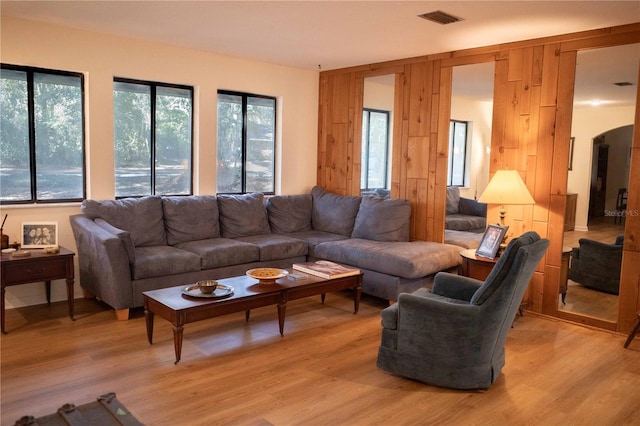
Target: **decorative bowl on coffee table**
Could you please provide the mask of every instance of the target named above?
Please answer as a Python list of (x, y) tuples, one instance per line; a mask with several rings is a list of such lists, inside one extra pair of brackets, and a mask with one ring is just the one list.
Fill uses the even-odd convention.
[(256, 269), (249, 269), (245, 274), (255, 279), (259, 280), (259, 284), (264, 285), (270, 285), (275, 284), (275, 280), (285, 277), (289, 274), (287, 270), (276, 268), (254, 268)]

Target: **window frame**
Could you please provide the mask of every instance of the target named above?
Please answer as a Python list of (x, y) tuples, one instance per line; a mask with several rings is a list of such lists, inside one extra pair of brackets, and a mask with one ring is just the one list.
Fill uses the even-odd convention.
[[(117, 196), (117, 188), (114, 183), (114, 199), (132, 198), (136, 198), (153, 195), (156, 195), (156, 160), (157, 156), (156, 123), (156, 100), (158, 87), (173, 89), (189, 90), (191, 97), (190, 137), (191, 139), (189, 160), (190, 158), (189, 189), (188, 194), (162, 194), (162, 196), (188, 196), (193, 195), (194, 179), (194, 124), (195, 120), (194, 107), (194, 86), (127, 78), (123, 77), (113, 77), (113, 84), (120, 83), (149, 86), (150, 106), (150, 162), (151, 180), (150, 184), (151, 194), (129, 195)], [(114, 98), (114, 127), (115, 125), (115, 96)], [(116, 168), (114, 163), (114, 181), (115, 177)], [(115, 132), (114, 134), (114, 152), (115, 150)], [(115, 160), (115, 151), (114, 153), (114, 162)], [(112, 91), (115, 92), (115, 87)]]
[(365, 183), (364, 188), (360, 188), (362, 192), (372, 191), (379, 188), (370, 188), (368, 183), (369, 163), (369, 158), (370, 152), (369, 148), (370, 144), (370, 137), (369, 139), (371, 124), (370, 116), (372, 112), (386, 115), (386, 133), (385, 144), (384, 179), (383, 177), (384, 185), (382, 189), (388, 189), (389, 165), (389, 152), (390, 130), (391, 111), (371, 108), (363, 108), (363, 114), (367, 114), (367, 127), (366, 132), (363, 132), (363, 145), (361, 148), (362, 152), (365, 153), (365, 160), (361, 166), (361, 177), (364, 173), (365, 179)]
[[(278, 121), (278, 99), (274, 96), (254, 94), (254, 93), (243, 92), (220, 89), (217, 91), (216, 108), (216, 113), (219, 101), (219, 95), (239, 96), (242, 100), (242, 163), (241, 188), (241, 192), (219, 192), (216, 178), (216, 193), (221, 194), (229, 194), (236, 195), (249, 194), (246, 190), (247, 176), (247, 159), (248, 127), (247, 115), (248, 107), (248, 98), (256, 98), (272, 100), (274, 103), (273, 148), (274, 152), (273, 165), (273, 182), (272, 180), (273, 191), (260, 191), (266, 195), (275, 195), (276, 181), (277, 159), (276, 153), (277, 149), (277, 141), (276, 137)], [(218, 156), (217, 149), (216, 149), (216, 164)], [(216, 139), (219, 130), (216, 127)]]
[[(467, 174), (469, 157), (468, 155), (470, 142), (470, 135), (469, 130), (471, 125), (470, 121), (450, 119), (449, 145), (448, 162), (448, 167), (447, 186), (464, 187), (468, 182), (468, 178)], [(456, 157), (452, 149), (455, 145), (454, 137), (455, 139), (455, 128), (456, 124), (465, 124), (464, 151), (461, 155), (463, 158), (462, 179), (462, 183), (453, 183), (453, 164)]]
[[(86, 167), (86, 112), (85, 89), (85, 79), (83, 73), (37, 67), (0, 63), (0, 69), (14, 71), (25, 72), (27, 76), (27, 106), (29, 149), (29, 169), (31, 198), (28, 200), (2, 200), (0, 197), (0, 205), (48, 204), (75, 202), (80, 202), (86, 199), (86, 188), (87, 184)], [(36, 148), (35, 98), (34, 87), (34, 74), (45, 74), (59, 76), (79, 78), (80, 86), (81, 118), (81, 135), (82, 141), (81, 145), (82, 167), (82, 197), (76, 198), (38, 199)]]

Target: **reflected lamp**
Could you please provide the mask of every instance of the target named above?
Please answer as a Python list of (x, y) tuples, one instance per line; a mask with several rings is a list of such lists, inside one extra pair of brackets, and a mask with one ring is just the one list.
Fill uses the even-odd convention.
[(500, 225), (504, 227), (504, 220), (506, 213), (505, 205), (530, 205), (536, 203), (520, 176), (517, 170), (499, 170), (498, 169), (477, 201), (489, 204), (497, 204), (501, 205), (500, 212)]

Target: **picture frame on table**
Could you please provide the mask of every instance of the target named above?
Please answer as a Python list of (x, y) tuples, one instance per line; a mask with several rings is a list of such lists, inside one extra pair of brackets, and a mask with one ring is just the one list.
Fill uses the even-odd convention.
[(498, 253), (500, 247), (508, 230), (508, 226), (492, 225), (488, 225), (486, 230), (476, 251), (476, 255), (490, 259), (494, 259)]
[(22, 222), (22, 229), (21, 248), (42, 248), (59, 245), (58, 242), (58, 222), (54, 221), (46, 221), (44, 222)]

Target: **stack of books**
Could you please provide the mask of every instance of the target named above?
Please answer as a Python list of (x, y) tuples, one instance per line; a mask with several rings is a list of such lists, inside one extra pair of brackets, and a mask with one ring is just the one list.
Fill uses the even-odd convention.
[(293, 270), (299, 271), (326, 279), (334, 279), (348, 276), (357, 275), (361, 273), (360, 269), (342, 265), (332, 262), (324, 260), (320, 260), (313, 262), (299, 263), (292, 266)]

